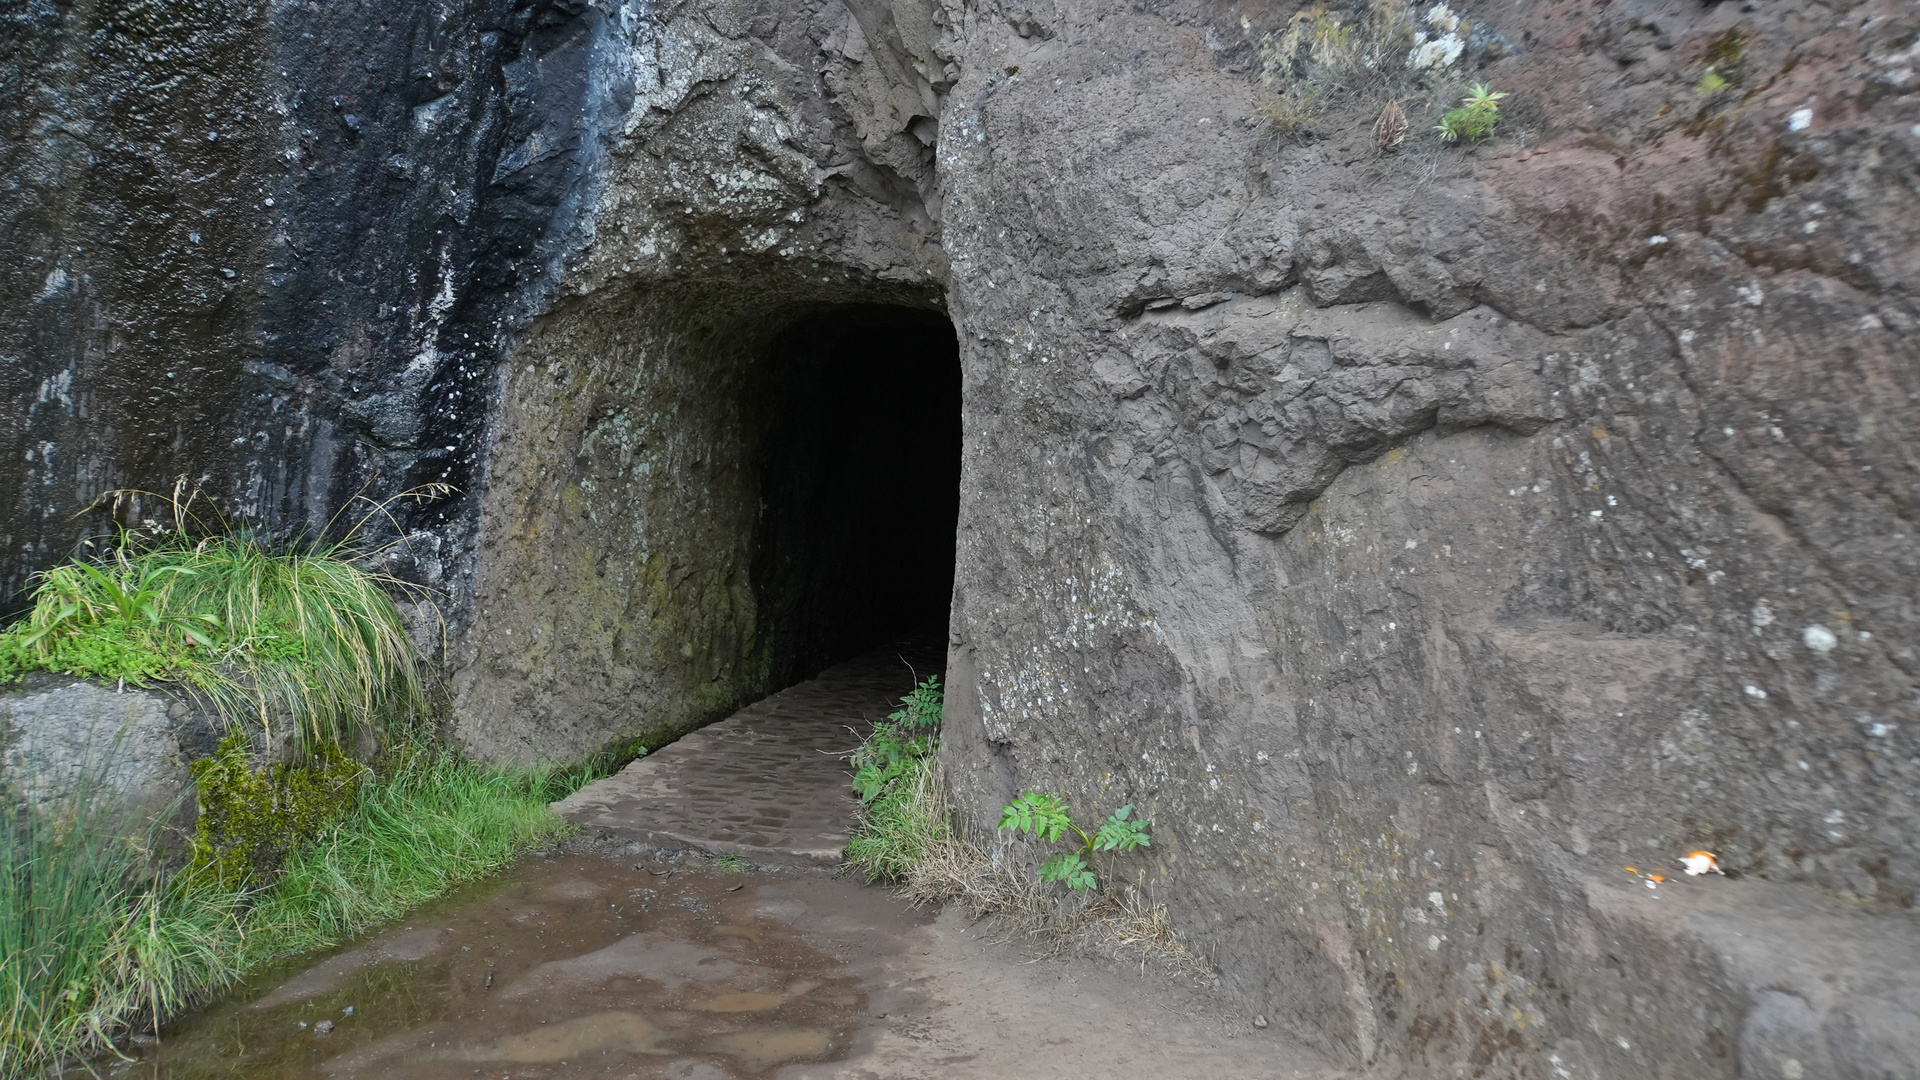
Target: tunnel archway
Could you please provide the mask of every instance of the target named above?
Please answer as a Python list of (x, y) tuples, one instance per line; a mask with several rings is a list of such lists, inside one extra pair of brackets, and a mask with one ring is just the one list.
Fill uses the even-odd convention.
[(502, 374), (471, 585), (473, 623), (456, 631), (454, 724), (469, 752), (498, 761), (564, 761), (641, 745), (655, 748), (856, 655), (914, 640), (917, 672), (940, 664), (952, 591), (961, 459), (961, 379), (956, 333), (932, 290), (856, 288), (784, 278), (632, 290), (598, 304), (573, 304), (536, 322)]
[(961, 458), (961, 380), (956, 335), (944, 313), (901, 306), (844, 304), (799, 319), (773, 338), (761, 382), (760, 498), (755, 525), (751, 580), (774, 687), (809, 677), (833, 663), (893, 642), (943, 648), (953, 582)]

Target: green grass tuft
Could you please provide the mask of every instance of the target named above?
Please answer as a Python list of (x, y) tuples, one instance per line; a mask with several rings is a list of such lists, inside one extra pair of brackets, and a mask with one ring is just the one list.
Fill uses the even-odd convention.
[(863, 805), (862, 820), (849, 841), (845, 854), (851, 866), (860, 872), (868, 883), (904, 881), (908, 871), (926, 857), (936, 842), (950, 835), (950, 825), (935, 792), (934, 767), (944, 700), (937, 676), (918, 683), (901, 701), (901, 708), (879, 723), (851, 759), (856, 769), (854, 788)]
[(198, 539), (174, 531), (157, 535), (125, 533), (116, 549), (100, 560), (70, 562), (39, 575), (30, 613), (0, 634), (0, 682), (35, 669), (143, 686), (158, 681), (174, 681), (197, 691), (225, 720), (257, 723), (272, 742), (275, 724), (292, 724), (306, 745), (348, 745), (359, 732), (388, 730), (427, 711), (427, 691), (419, 658), (388, 590), (406, 591), (408, 586), (359, 565), (342, 545), (274, 553), (246, 533)]
[(236, 976), (243, 941), (243, 893), (201, 893), (141, 876), (144, 860), (120, 816), (106, 809), (110, 803), (86, 785), (63, 802), (33, 811), (8, 806), (0, 814), (0, 1007), (0, 1076), (14, 1076), (49, 1067), (70, 1056), (97, 1050), (126, 1025), (174, 1011)]
[(900, 883), (933, 852), (938, 844), (952, 836), (943, 801), (937, 797), (934, 759), (929, 755), (913, 761), (885, 791), (865, 806), (862, 820), (849, 841), (845, 854), (849, 864), (869, 883)]
[(408, 756), (390, 775), (364, 785), (352, 811), (287, 860), (270, 890), (258, 902), (249, 918), (252, 963), (341, 943), (457, 885), (495, 873), (530, 848), (571, 828), (548, 808), (550, 773), (544, 770), (509, 771), (484, 767), (450, 755), (421, 751)]
[(227, 888), (214, 873), (184, 874), (168, 882), (143, 875), (140, 845), (123, 838), (129, 831), (82, 794), (63, 807), (0, 814), (0, 1076), (24, 1075), (74, 1057), (103, 1052), (125, 1030), (145, 1030), (231, 983), (262, 963), (344, 942), (457, 885), (495, 873), (530, 848), (571, 829), (547, 808), (555, 793), (590, 777), (543, 770), (502, 770), (415, 749), (360, 785), (350, 807), (317, 838), (294, 852), (269, 887)]

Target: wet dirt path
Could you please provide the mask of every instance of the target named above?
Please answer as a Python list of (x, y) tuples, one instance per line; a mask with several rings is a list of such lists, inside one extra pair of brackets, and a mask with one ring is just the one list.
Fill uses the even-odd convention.
[(833, 957), (804, 941), (792, 926), (768, 917), (749, 875), (648, 864), (587, 855), (525, 861), (488, 890), (472, 890), (418, 911), (404, 924), (288, 978), (267, 981), (183, 1023), (126, 1075), (144, 1077), (472, 1077), (758, 1077), (785, 1063), (844, 1055), (867, 1002), (861, 982)]
[(529, 858), (495, 881), (427, 906), (400, 925), (304, 968), (261, 977), (225, 1000), (172, 1026), (134, 1062), (103, 1071), (145, 1080), (216, 1078), (618, 1078), (636, 1080), (825, 1080), (1108, 1077), (1319, 1078), (1342, 1075), (1274, 1030), (1257, 1031), (1212, 991), (1176, 985), (1157, 972), (1094, 959), (1042, 960), (949, 912), (915, 911), (885, 892), (811, 870), (726, 873), (697, 858), (661, 858), (650, 852)]
[[(1216, 992), (1174, 983), (1159, 970), (1090, 959), (1036, 961), (1025, 943), (1002, 943), (955, 912), (916, 911), (884, 891), (830, 875), (857, 815), (843, 755), (940, 656), (904, 641), (756, 703), (555, 805), (586, 830), (571, 854), (527, 858), (496, 880), (468, 888), (337, 954), (262, 975), (216, 1004), (175, 1024), (133, 1061), (109, 1070), (136, 1080), (274, 1080), (619, 1078), (623, 1080), (1040, 1080), (1205, 1077), (1209, 1080), (1330, 1077), (1338, 1073), (1273, 1029), (1259, 1030)], [(716, 855), (760, 868), (727, 874)]]

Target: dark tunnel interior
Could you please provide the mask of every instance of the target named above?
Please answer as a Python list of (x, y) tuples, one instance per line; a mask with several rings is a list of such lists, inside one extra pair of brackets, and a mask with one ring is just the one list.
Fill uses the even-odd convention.
[(807, 679), (827, 666), (890, 642), (909, 640), (943, 650), (953, 582), (961, 453), (961, 380), (955, 331), (944, 314), (910, 308), (860, 305), (832, 308), (805, 318), (782, 333), (770, 348), (762, 409), (761, 501), (755, 540), (753, 584), (776, 685)]

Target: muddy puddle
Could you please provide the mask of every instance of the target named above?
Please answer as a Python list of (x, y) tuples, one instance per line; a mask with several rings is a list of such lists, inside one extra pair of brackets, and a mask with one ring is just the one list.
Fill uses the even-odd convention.
[(110, 1071), (121, 1078), (464, 1078), (616, 1077), (709, 1080), (760, 1078), (789, 1063), (832, 1060), (846, 1055), (867, 1002), (859, 981), (832, 957), (804, 942), (758, 894), (771, 877), (577, 855), (525, 861), (502, 878), (422, 909), (397, 927), (310, 966), (261, 977), (215, 1006), (181, 1019), (130, 1065), (117, 1063)]

